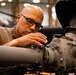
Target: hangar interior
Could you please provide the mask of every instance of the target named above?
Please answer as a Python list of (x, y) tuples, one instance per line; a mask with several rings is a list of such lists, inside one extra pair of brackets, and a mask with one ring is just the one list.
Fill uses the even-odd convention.
[[(2, 18), (14, 23), (16, 19), (16, 17), (21, 10), (25, 5), (32, 4), (40, 6), (44, 12), (44, 19), (42, 25), (44, 26), (48, 26), (52, 27), (56, 26), (60, 26), (60, 24), (56, 16), (55, 9), (55, 5), (57, 1), (58, 3), (58, 0), (38, 0), (40, 1), (36, 0), (38, 1), (34, 0), (1, 0), (0, 3), (0, 14), (1, 20)], [(10, 24), (6, 22), (7, 25), (5, 26), (8, 26)]]
[[(59, 38), (65, 33), (64, 30), (61, 25), (57, 17), (55, 9), (55, 6), (58, 1), (61, 1), (59, 0), (0, 0), (0, 26), (7, 27), (11, 27), (15, 26), (16, 22), (16, 17), (17, 19), (18, 14), (22, 9), (23, 7), (28, 5), (30, 4), (37, 5), (41, 7), (44, 13), (44, 18), (42, 24), (44, 28), (41, 30), (39, 31), (42, 33), (46, 35), (49, 42), (47, 43), (50, 43), (53, 37), (53, 35)], [(72, 73), (73, 71), (76, 72), (76, 67), (72, 70), (70, 72), (68, 69), (68, 71), (64, 73), (58, 72), (60, 71), (55, 71), (51, 70), (52, 73), (50, 73), (50, 70), (46, 68), (46, 72), (44, 72), (44, 68), (42, 69), (43, 73), (39, 74), (41, 73), (38, 71), (33, 71), (36, 69), (38, 70), (42, 68), (41, 66), (37, 67), (37, 65), (35, 66), (34, 64), (30, 66), (32, 69), (32, 70), (29, 68), (28, 67), (29, 72), (27, 70), (27, 74), (24, 75), (32, 75), (28, 73), (30, 72), (30, 73), (35, 72), (38, 74), (36, 75), (76, 75), (76, 73)], [(6, 72), (4, 75), (8, 75), (9, 71), (12, 72), (16, 72), (17, 71), (18, 73), (17, 75), (23, 75), (25, 67), (22, 65), (21, 66), (17, 65), (17, 66), (10, 67), (10, 66), (6, 68), (4, 66), (0, 68), (0, 72), (2, 72), (4, 69), (4, 72), (7, 70), (7, 74)], [(5, 50), (5, 48), (7, 49), (9, 49), (9, 48), (6, 47), (4, 48), (1, 47), (1, 49)], [(14, 73), (10, 75), (15, 75)], [(15, 48), (13, 48), (13, 49), (18, 50)], [(46, 50), (42, 51), (42, 52), (46, 52), (44, 51)], [(11, 47), (10, 50), (12, 50), (12, 49)], [(63, 65), (62, 67), (61, 69), (64, 70), (62, 69), (63, 67)], [(46, 58), (45, 56), (44, 59)], [(18, 71), (16, 70), (19, 70), (19, 72)], [(76, 65), (76, 63), (74, 64)], [(34, 70), (33, 68), (34, 66)], [(9, 70), (7, 69), (9, 68)], [(33, 75), (35, 75), (34, 73)], [(61, 57), (61, 54), (60, 55)], [(50, 60), (49, 61), (50, 63)]]

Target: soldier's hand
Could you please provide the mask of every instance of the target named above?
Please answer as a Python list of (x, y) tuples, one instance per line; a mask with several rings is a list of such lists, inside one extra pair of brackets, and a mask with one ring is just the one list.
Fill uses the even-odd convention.
[(48, 42), (47, 39), (47, 37), (43, 34), (39, 32), (35, 33), (31, 33), (23, 36), (17, 39), (16, 39), (18, 47), (19, 46), (25, 46), (33, 44), (37, 45), (41, 47), (42, 47), (42, 43), (45, 44)]

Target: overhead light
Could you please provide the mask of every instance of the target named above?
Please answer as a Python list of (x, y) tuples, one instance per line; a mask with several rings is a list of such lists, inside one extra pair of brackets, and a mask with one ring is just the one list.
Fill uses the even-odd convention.
[(49, 4), (47, 4), (46, 6), (48, 9), (49, 5)]
[(7, 4), (3, 2), (2, 4), (1, 2), (1, 6), (5, 6)]
[(52, 7), (52, 12), (55, 12), (55, 6)]
[(53, 6), (52, 9), (52, 17), (55, 21), (56, 19), (56, 15), (55, 6)]
[(39, 3), (41, 1), (39, 0), (33, 0), (33, 3)]
[(8, 2), (12, 2), (14, 0), (8, 0)]
[(24, 3), (23, 6), (27, 6), (31, 4), (28, 3)]
[(55, 21), (57, 17), (56, 18), (56, 13), (54, 12), (52, 13), (52, 17)]
[(4, 0), (0, 0), (0, 2), (2, 1)]

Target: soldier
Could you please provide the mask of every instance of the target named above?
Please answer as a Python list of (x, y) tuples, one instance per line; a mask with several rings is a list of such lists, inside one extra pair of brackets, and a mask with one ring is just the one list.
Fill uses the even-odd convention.
[(19, 47), (23, 47), (28, 45), (33, 44), (37, 45), (41, 47), (43, 42), (45, 45), (48, 41), (47, 42), (47, 37), (43, 34), (38, 32), (42, 27), (41, 23), (42, 23), (44, 15), (42, 9), (39, 7), (35, 5), (28, 5), (27, 7), (26, 5), (18, 15), (17, 18), (17, 25), (16, 23), (15, 27), (11, 28), (4, 27), (0, 27), (0, 45), (10, 46)]

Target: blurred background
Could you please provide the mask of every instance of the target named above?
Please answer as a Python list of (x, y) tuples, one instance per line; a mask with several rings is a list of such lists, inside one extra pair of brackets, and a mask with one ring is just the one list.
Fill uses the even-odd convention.
[(5, 26), (11, 27), (15, 25), (16, 21), (16, 17), (20, 11), (21, 11), (23, 7), (29, 4), (32, 4), (37, 5), (41, 7), (44, 13), (44, 19), (42, 24), (44, 27), (48, 26), (53, 27), (57, 26), (61, 26), (57, 18), (55, 10), (55, 4), (60, 0), (0, 0), (0, 25)]

